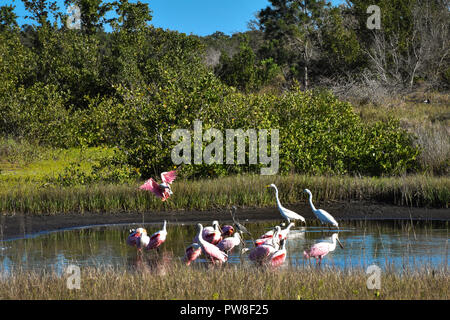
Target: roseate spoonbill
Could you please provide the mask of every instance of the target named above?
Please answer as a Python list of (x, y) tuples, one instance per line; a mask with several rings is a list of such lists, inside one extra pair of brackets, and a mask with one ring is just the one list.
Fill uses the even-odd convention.
[(239, 233), (237, 232), (236, 232), (233, 237), (228, 237), (220, 241), (217, 245), (217, 246), (220, 250), (225, 252), (228, 254), (234, 247), (239, 245), (242, 241)]
[[(279, 231), (278, 234), (278, 235), (281, 241), (281, 239), (286, 239), (286, 238), (290, 231), (291, 227), (295, 226), (295, 225), (292, 221), (286, 228)], [(259, 238), (262, 239), (272, 238), (273, 237), (275, 230), (276, 232), (276, 227), (273, 229), (268, 231), (263, 235)], [(284, 226), (284, 224), (281, 224), (281, 226)]]
[(162, 183), (158, 184), (153, 178), (148, 179), (144, 184), (139, 187), (139, 189), (144, 190), (150, 191), (156, 196), (162, 199), (162, 201), (166, 201), (173, 193), (170, 186), (175, 179), (177, 174), (175, 170), (167, 172), (161, 173), (161, 177)]
[(202, 249), (200, 244), (196, 243), (192, 243), (191, 245), (186, 248), (185, 253), (184, 261), (186, 262), (186, 265), (189, 265), (201, 255)]
[(273, 245), (267, 244), (262, 244), (250, 250), (249, 255), (249, 259), (252, 261), (257, 263), (261, 265), (262, 264), (269, 260), (270, 258), (277, 250)]
[(217, 220), (213, 221), (212, 226), (204, 227), (202, 235), (204, 239), (205, 240), (215, 245), (219, 242), (220, 242), (222, 237), (221, 232), (219, 228), (219, 223)]
[(274, 246), (277, 250), (279, 245), (281, 237), (279, 236), (281, 232), (281, 227), (279, 226), (275, 226), (274, 230), (276, 231), (270, 230), (271, 231), (265, 233), (260, 239), (255, 240), (255, 246), (265, 245), (265, 244)]
[(222, 234), (221, 232), (222, 237), (226, 236), (230, 236), (229, 237), (233, 235), (234, 231), (234, 230), (233, 226), (229, 225), (226, 225), (222, 226), (221, 230)]
[(280, 240), (286, 240), (287, 237), (289, 233), (291, 228), (296, 225), (292, 222), (284, 229), (280, 230), (279, 235)]
[(159, 250), (159, 248), (161, 245), (161, 244), (165, 242), (167, 236), (167, 232), (166, 228), (167, 222), (168, 221), (164, 220), (163, 227), (163, 229), (156, 232), (150, 237), (150, 240), (147, 246), (146, 247), (147, 250), (155, 249)]
[(312, 201), (312, 194), (310, 190), (305, 188), (304, 192), (308, 194), (309, 194), (309, 203), (311, 207), (313, 212), (316, 216), (321, 222), (323, 224), (329, 224), (333, 226), (338, 228), (338, 224), (337, 222), (329, 213), (322, 209), (316, 209)]
[(280, 202), (278, 195), (278, 190), (275, 184), (271, 184), (267, 186), (266, 185), (266, 189), (270, 187), (275, 189), (276, 200), (278, 208), (280, 212), (284, 219), (286, 219), (289, 224), (292, 220), (299, 220), (306, 224), (306, 222), (304, 218), (300, 215), (294, 212), (283, 207)]
[(239, 222), (235, 215), (237, 210), (236, 206), (232, 206), (232, 208), (230, 212), (233, 220), (233, 222), (236, 228), (241, 234), (242, 235), (245, 233), (249, 235), (252, 237), (251, 233), (247, 230), (245, 226), (244, 226), (240, 223)]
[(139, 251), (147, 246), (150, 240), (150, 238), (147, 234), (147, 233), (146, 229), (142, 228), (139, 228), (135, 229), (131, 229), (129, 235), (127, 239), (127, 244), (131, 246), (135, 246), (137, 247)]
[(203, 227), (201, 224), (197, 224), (197, 225), (199, 231), (197, 237), (199, 242), (198, 242), (201, 246), (203, 251), (210, 259), (214, 264), (217, 261), (221, 263), (227, 261), (228, 257), (228, 255), (220, 250), (218, 247), (210, 243), (203, 239)]
[(286, 248), (286, 239), (282, 239), (280, 242), (280, 248), (276, 251), (270, 256), (270, 263), (272, 267), (277, 267), (281, 265), (285, 262), (287, 253)]
[(316, 264), (318, 260), (318, 265), (320, 265), (323, 258), (325, 256), (330, 252), (334, 251), (336, 247), (336, 240), (343, 249), (344, 247), (340, 241), (336, 232), (332, 236), (332, 240), (331, 242), (327, 241), (319, 242), (315, 244), (308, 250), (304, 251), (304, 258), (309, 259), (313, 256), (316, 260)]

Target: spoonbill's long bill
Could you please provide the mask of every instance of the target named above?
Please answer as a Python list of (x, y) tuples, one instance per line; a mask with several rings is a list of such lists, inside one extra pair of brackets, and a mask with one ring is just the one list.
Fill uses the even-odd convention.
[(167, 172), (161, 173), (161, 177), (162, 183), (158, 184), (153, 178), (148, 179), (143, 185), (141, 185), (139, 189), (144, 190), (150, 191), (156, 196), (162, 199), (162, 201), (166, 201), (173, 193), (171, 189), (171, 184), (175, 179), (177, 174), (175, 170)]
[(328, 224), (338, 228), (338, 224), (334, 217), (326, 211), (322, 209), (316, 209), (312, 201), (312, 194), (310, 190), (306, 189), (303, 191), (309, 195), (309, 203), (313, 212), (317, 218), (321, 221), (322, 224)]
[(283, 218), (287, 220), (288, 224), (289, 223), (293, 220), (299, 220), (306, 224), (306, 222), (304, 218), (300, 215), (294, 212), (283, 207), (280, 202), (278, 194), (278, 190), (275, 184), (271, 184), (265, 187), (268, 188), (273, 188), (275, 189), (275, 193), (277, 205), (280, 212)]
[(186, 262), (186, 265), (189, 265), (200, 256), (202, 252), (202, 248), (200, 244), (196, 243), (192, 243), (191, 245), (186, 248), (185, 253), (184, 261)]
[(166, 239), (167, 235), (166, 224), (167, 226), (167, 221), (165, 220), (163, 224), (163, 229), (156, 232), (150, 237), (148, 245), (146, 247), (147, 250), (156, 249), (158, 250), (162, 243), (164, 243)]
[(319, 266), (320, 265), (323, 258), (325, 256), (330, 252), (334, 251), (336, 247), (336, 240), (343, 249), (344, 247), (340, 241), (336, 232), (332, 236), (332, 240), (331, 242), (327, 241), (320, 242), (315, 244), (308, 250), (304, 251), (304, 256), (306, 259), (310, 259), (312, 257), (316, 259), (316, 264), (317, 262)]
[(203, 231), (203, 226), (200, 224), (197, 225), (199, 231), (197, 237), (199, 242), (197, 242), (201, 245), (202, 249), (206, 256), (208, 256), (210, 260), (214, 263), (217, 261), (217, 262), (222, 263), (227, 261), (228, 257), (228, 255), (222, 251), (216, 246), (204, 240), (202, 235)]

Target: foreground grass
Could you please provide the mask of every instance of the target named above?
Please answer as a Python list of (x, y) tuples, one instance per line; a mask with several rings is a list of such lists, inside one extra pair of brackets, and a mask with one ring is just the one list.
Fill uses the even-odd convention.
[(97, 212), (117, 213), (122, 212), (140, 212), (172, 210), (203, 210), (225, 208), (234, 205), (245, 207), (274, 207), (274, 192), (264, 187), (273, 182), (279, 187), (281, 202), (287, 204), (306, 203), (307, 199), (302, 190), (309, 188), (313, 193), (315, 203), (319, 206), (321, 201), (373, 201), (398, 205), (418, 207), (425, 206), (447, 208), (450, 202), (450, 179), (446, 177), (413, 176), (401, 177), (377, 178), (340, 176), (334, 177), (296, 175), (280, 176), (243, 175), (228, 177), (193, 181), (183, 180), (176, 181), (173, 186), (174, 195), (167, 202), (163, 202), (152, 194), (138, 189), (139, 184), (108, 185), (100, 184), (71, 187), (37, 187), (33, 185), (22, 185), (0, 190), (0, 212), (5, 213), (51, 214)]
[(445, 270), (429, 270), (417, 271), (400, 275), (396, 273), (381, 273), (381, 290), (368, 290), (366, 284), (369, 276), (362, 270), (351, 270), (345, 271), (329, 269), (319, 270), (313, 267), (303, 269), (291, 267), (279, 270), (257, 269), (253, 267), (241, 268), (230, 266), (224, 268), (192, 268), (180, 264), (160, 265), (132, 271), (90, 268), (82, 269), (80, 289), (68, 290), (67, 285), (67, 276), (60, 277), (53, 273), (17, 272), (10, 276), (0, 278), (0, 299), (152, 299), (203, 299), (208, 300), (221, 299), (294, 299), (298, 300), (313, 299), (449, 299), (449, 277)]

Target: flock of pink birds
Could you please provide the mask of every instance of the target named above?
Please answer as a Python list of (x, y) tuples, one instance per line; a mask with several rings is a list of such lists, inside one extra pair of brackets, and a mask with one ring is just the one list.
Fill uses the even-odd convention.
[[(240, 254), (248, 253), (248, 259), (259, 265), (263, 265), (275, 267), (281, 266), (285, 262), (287, 253), (286, 248), (287, 237), (291, 229), (295, 224), (291, 221), (286, 228), (282, 229), (283, 224), (275, 226), (273, 229), (260, 236), (256, 241), (252, 239), (253, 245), (253, 249), (246, 248), (243, 239), (243, 235), (247, 234), (251, 235), (243, 225), (239, 223), (235, 217), (236, 208), (233, 206), (232, 216), (234, 225), (225, 225), (221, 227), (218, 221), (213, 221), (212, 225), (204, 227), (201, 223), (197, 224), (198, 232), (194, 238), (192, 243), (185, 250), (184, 262), (189, 265), (203, 254), (212, 264), (221, 264), (227, 262), (228, 256), (232, 250), (241, 244), (245, 247), (240, 250)], [(159, 251), (159, 247), (167, 240), (167, 221), (164, 221), (162, 229), (149, 236), (144, 228), (131, 229), (126, 244), (136, 247), (138, 251), (155, 249)], [(151, 178), (142, 185), (140, 189), (149, 191), (158, 197), (165, 201), (172, 195), (171, 185), (176, 177), (176, 171), (170, 171), (161, 173), (162, 183), (159, 184)], [(305, 258), (315, 258), (319, 266), (324, 256), (336, 249), (336, 240), (343, 249), (343, 246), (338, 238), (338, 234), (334, 232), (331, 242), (327, 241), (317, 243), (303, 253)]]

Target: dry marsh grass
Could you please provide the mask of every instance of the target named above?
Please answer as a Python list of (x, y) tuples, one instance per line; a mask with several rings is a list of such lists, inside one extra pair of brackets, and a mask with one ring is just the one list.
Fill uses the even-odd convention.
[(0, 299), (131, 299), (145, 300), (194, 299), (214, 300), (237, 299), (292, 299), (296, 300), (329, 299), (449, 299), (449, 277), (445, 270), (424, 270), (420, 272), (406, 272), (401, 275), (396, 273), (381, 273), (381, 290), (368, 290), (366, 283), (369, 276), (362, 270), (348, 270), (318, 269), (311, 267), (301, 269), (291, 267), (277, 270), (248, 268), (238, 268), (231, 266), (204, 268), (192, 268), (178, 263), (155, 270), (127, 271), (123, 270), (88, 268), (81, 271), (80, 289), (68, 290), (67, 285), (67, 276), (59, 276), (54, 273), (18, 272), (6, 277), (0, 278)]

